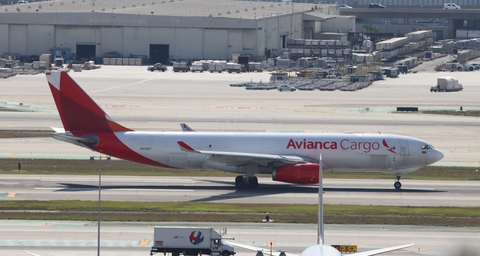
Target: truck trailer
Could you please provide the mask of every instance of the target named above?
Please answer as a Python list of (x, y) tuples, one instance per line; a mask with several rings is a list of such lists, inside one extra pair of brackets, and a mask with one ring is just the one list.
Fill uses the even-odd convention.
[(211, 255), (226, 256), (235, 255), (234, 248), (231, 246), (222, 243), (222, 236), (212, 228), (204, 227), (168, 227), (154, 226), (154, 244), (149, 255), (156, 253), (171, 253), (172, 256), (187, 255)]
[(429, 88), (431, 92), (447, 92), (462, 91), (463, 89), (463, 85), (457, 81), (459, 80), (453, 77), (438, 77), (437, 80), (437, 85), (433, 87)]

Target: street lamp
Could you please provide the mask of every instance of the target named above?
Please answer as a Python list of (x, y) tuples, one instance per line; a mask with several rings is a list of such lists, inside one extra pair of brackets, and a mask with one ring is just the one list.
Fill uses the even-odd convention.
[[(99, 158), (99, 173), (98, 192), (98, 217), (97, 224), (98, 228), (97, 241), (97, 256), (100, 256), (100, 234), (101, 214), (101, 182), (102, 162), (102, 155), (100, 155)], [(89, 162), (92, 162), (92, 164), (95, 160), (95, 156), (91, 156)], [(106, 162), (111, 162), (111, 157), (107, 156), (106, 157)]]
[(388, 25), (390, 24), (390, 20), (386, 20), (385, 23), (386, 27), (386, 31), (388, 34)]

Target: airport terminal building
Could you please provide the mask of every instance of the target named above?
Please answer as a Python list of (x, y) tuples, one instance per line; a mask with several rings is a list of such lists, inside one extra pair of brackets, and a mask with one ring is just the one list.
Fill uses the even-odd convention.
[(197, 59), (230, 60), (233, 54), (249, 54), (256, 60), (264, 60), (266, 52), (275, 52), (286, 47), (287, 40), (300, 38), (321, 39), (322, 32), (354, 32), (356, 19), (352, 16), (339, 16), (339, 5), (322, 5), (281, 2), (269, 2), (222, 0), (127, 0), (121, 1), (99, 0), (56, 0), (52, 1), (0, 6), (0, 53), (22, 56), (39, 55), (50, 52), (54, 57), (60, 55), (66, 60), (95, 60), (100, 64), (103, 57), (141, 57), (153, 62), (165, 62), (170, 59)]

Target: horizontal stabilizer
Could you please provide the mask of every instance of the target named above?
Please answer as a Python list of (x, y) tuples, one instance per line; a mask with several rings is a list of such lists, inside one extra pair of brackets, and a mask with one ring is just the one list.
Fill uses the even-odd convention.
[(70, 143), (81, 146), (86, 147), (92, 147), (97, 145), (99, 141), (98, 137), (92, 134), (89, 134), (81, 136), (75, 136), (69, 132), (65, 132), (61, 133), (54, 133), (53, 138)]

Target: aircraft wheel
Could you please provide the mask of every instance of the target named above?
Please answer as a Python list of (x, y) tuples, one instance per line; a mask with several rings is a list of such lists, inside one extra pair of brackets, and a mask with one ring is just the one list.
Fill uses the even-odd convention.
[(401, 182), (397, 181), (394, 183), (394, 187), (397, 189), (400, 189), (402, 185), (401, 186)]
[(237, 189), (243, 189), (246, 185), (246, 181), (244, 177), (242, 176), (237, 176), (235, 180), (235, 185)]
[(258, 186), (258, 178), (255, 176), (251, 177), (249, 177), (248, 180), (248, 187), (251, 188), (257, 188)]

